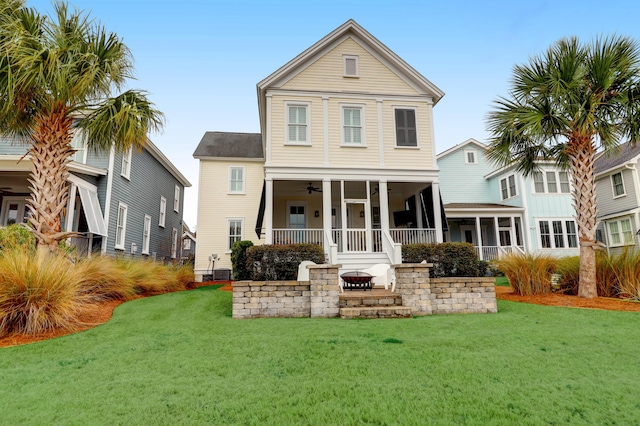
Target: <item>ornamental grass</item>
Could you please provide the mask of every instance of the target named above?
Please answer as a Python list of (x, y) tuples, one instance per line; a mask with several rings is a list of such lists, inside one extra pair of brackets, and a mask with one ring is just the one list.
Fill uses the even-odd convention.
[(46, 253), (27, 249), (22, 246), (2, 250), (0, 257), (0, 335), (11, 334), (36, 334), (56, 329), (74, 329), (79, 323), (79, 318), (93, 305), (105, 300), (130, 300), (143, 295), (151, 295), (183, 290), (194, 280), (193, 270), (188, 266), (178, 268), (153, 262), (129, 259), (117, 259), (99, 256), (73, 261), (64, 253)]
[(501, 259), (494, 261), (496, 267), (505, 274), (514, 290), (516, 294), (525, 296), (550, 293), (552, 290), (551, 275), (557, 267), (558, 263), (557, 259), (549, 255), (537, 254), (511, 254)]

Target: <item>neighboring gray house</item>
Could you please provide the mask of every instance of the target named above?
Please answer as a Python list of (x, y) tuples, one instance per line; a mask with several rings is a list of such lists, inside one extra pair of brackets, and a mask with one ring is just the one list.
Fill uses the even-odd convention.
[(595, 161), (596, 186), (598, 206), (598, 239), (606, 244), (608, 251), (615, 254), (628, 247), (638, 248), (640, 244), (638, 233), (640, 232), (640, 144), (633, 146), (626, 142), (618, 149), (600, 155)]
[[(77, 247), (79, 253), (99, 252), (112, 255), (124, 254), (160, 260), (180, 259), (181, 253), (184, 188), (192, 185), (186, 179), (152, 142), (148, 142), (142, 151), (134, 149), (119, 154), (113, 149), (107, 153), (98, 153), (88, 150), (80, 138), (74, 138), (73, 144), (77, 151), (70, 165), (70, 199), (65, 213), (63, 226), (66, 230), (79, 232), (79, 236), (71, 238), (68, 242)], [(31, 166), (29, 157), (25, 156), (26, 146), (16, 141), (0, 139), (0, 226), (25, 221), (28, 211), (25, 200), (29, 196), (28, 177)]]
[(186, 260), (191, 256), (195, 256), (196, 248), (196, 235), (192, 232), (187, 224), (183, 220), (182, 229), (182, 245), (181, 258), (184, 262)]

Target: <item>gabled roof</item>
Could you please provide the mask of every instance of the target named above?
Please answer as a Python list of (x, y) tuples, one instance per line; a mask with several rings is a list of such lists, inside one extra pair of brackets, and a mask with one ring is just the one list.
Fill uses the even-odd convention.
[(486, 145), (472, 138), (471, 138), (463, 142), (452, 147), (437, 155), (435, 159), (440, 159), (450, 154), (470, 145), (482, 150), (485, 151), (489, 148)]
[(145, 142), (144, 148), (167, 170), (185, 187), (191, 187), (192, 185), (161, 151), (158, 147), (149, 140)]
[(595, 174), (599, 174), (609, 170), (614, 169), (625, 164), (638, 161), (640, 154), (640, 143), (635, 144), (633, 147), (630, 141), (619, 146), (618, 149), (609, 150), (601, 155), (595, 160), (594, 167)]
[(347, 35), (352, 35), (354, 40), (360, 44), (366, 49), (374, 53), (385, 60), (387, 64), (394, 68), (396, 73), (419, 90), (431, 96), (434, 105), (445, 95), (442, 91), (392, 51), (352, 19), (350, 19), (291, 60), (257, 84), (258, 103), (261, 126), (265, 130), (265, 94), (268, 88), (277, 87), (289, 78), (309, 66), (325, 53), (326, 49), (339, 42)]
[(261, 133), (212, 132), (206, 132), (200, 142), (193, 155), (195, 159), (218, 158), (243, 158), (264, 159)]

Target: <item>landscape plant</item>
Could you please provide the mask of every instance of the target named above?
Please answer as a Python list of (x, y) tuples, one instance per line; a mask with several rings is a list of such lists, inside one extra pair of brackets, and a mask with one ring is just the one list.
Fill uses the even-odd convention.
[(287, 245), (263, 245), (250, 247), (247, 251), (247, 268), (251, 270), (252, 274), (252, 279), (257, 281), (274, 280), (295, 280), (297, 277), (298, 266), (303, 261), (311, 261), (318, 264), (325, 263), (325, 254), (321, 246), (316, 244), (289, 244)]
[(430, 271), (430, 276), (435, 278), (446, 277), (475, 277), (479, 275), (479, 268), (483, 270), (483, 276), (486, 269), (486, 264), (480, 264), (474, 247), (470, 243), (452, 242), (447, 242), (443, 243), (415, 244), (402, 245), (402, 259), (403, 263), (420, 263), (423, 261), (434, 264)]
[(247, 265), (247, 251), (249, 248), (254, 246), (253, 242), (249, 240), (244, 240), (240, 241), (236, 241), (232, 247), (231, 257), (233, 272), (233, 280), (251, 280), (252, 278), (253, 269)]
[(81, 11), (71, 11), (65, 2), (55, 2), (53, 15), (45, 16), (25, 5), (25, 0), (0, 0), (0, 121), (0, 135), (26, 144), (28, 156), (33, 165), (30, 177), (31, 196), (26, 200), (30, 212), (28, 220), (40, 248), (56, 251), (60, 242), (71, 234), (61, 229), (62, 214), (68, 202), (68, 165), (74, 152), (71, 142), (75, 135), (91, 150), (107, 151), (113, 148), (117, 151), (144, 147), (150, 130), (159, 130), (162, 125), (162, 116), (142, 91), (130, 89), (114, 96), (114, 92), (122, 90), (132, 77), (133, 61), (129, 49), (116, 34), (108, 32), (97, 22)]
[(488, 128), (492, 136), (487, 154), (490, 159), (502, 166), (515, 165), (515, 169), (527, 175), (537, 172), (542, 161), (551, 161), (570, 171), (573, 186), (571, 192), (576, 213), (580, 253), (579, 296), (589, 298), (597, 297), (596, 272), (596, 250), (600, 244), (596, 241), (597, 209), (594, 169), (595, 154), (600, 150), (610, 152), (627, 140), (635, 144), (640, 134), (640, 50), (635, 40), (620, 36), (601, 37), (590, 43), (582, 45), (576, 37), (560, 40), (551, 46), (544, 54), (532, 57), (528, 64), (515, 66), (508, 98), (499, 98), (488, 116)]
[(558, 264), (557, 258), (544, 254), (535, 254), (527, 253), (525, 254), (510, 254), (494, 261), (495, 266), (502, 271), (514, 290), (515, 294), (526, 296), (540, 294), (544, 294), (552, 292), (551, 274), (556, 271)]

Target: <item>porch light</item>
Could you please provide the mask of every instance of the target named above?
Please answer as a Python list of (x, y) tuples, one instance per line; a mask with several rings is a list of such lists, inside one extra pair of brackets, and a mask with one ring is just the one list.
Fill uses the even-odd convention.
[(314, 217), (317, 217), (315, 218), (319, 217), (320, 213), (319, 214), (319, 210), (315, 210), (314, 215)]

